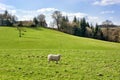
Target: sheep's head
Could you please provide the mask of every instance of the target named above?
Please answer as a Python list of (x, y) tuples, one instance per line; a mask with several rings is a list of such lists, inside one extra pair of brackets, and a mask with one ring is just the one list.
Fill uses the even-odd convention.
[(62, 57), (60, 56), (62, 55), (58, 54), (59, 57)]

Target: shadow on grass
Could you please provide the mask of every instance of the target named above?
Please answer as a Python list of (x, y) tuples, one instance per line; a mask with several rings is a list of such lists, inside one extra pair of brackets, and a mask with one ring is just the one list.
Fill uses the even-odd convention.
[(34, 30), (42, 31), (43, 30), (42, 27), (27, 27)]
[(39, 39), (41, 38), (33, 37), (24, 37), (24, 36), (21, 38), (32, 39)]

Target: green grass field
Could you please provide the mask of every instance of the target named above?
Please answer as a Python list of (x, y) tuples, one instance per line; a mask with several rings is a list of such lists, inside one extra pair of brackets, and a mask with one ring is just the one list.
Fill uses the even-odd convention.
[[(120, 80), (120, 45), (119, 43), (115, 43), (97, 40), (86, 38), (78, 37), (66, 34), (56, 31), (48, 29), (40, 28), (37, 29), (25, 28), (26, 32), (23, 32), (22, 38), (18, 37), (18, 32), (16, 28), (8, 27), (0, 27), (0, 80)], [(61, 60), (58, 65), (54, 63), (56, 62), (51, 62), (49, 65), (47, 61), (47, 55), (49, 54), (61, 54), (62, 56)]]

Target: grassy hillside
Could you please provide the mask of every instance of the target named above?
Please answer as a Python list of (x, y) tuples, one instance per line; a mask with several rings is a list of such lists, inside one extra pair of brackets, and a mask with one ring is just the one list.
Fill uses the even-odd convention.
[(77, 37), (66, 34), (56, 31), (55, 31), (48, 29), (41, 28), (39, 29), (33, 29), (25, 28), (26, 32), (23, 32), (24, 35), (20, 38), (19, 36), (18, 38), (18, 32), (16, 28), (4, 27), (0, 27), (0, 35), (1, 33), (0, 40), (0, 49), (85, 49), (89, 50), (87, 49), (97, 50), (95, 49), (100, 50), (104, 50), (109, 49), (107, 50), (112, 49), (114, 50), (119, 49), (120, 45), (120, 44), (108, 42), (97, 40), (92, 39), (84, 38)]
[[(20, 39), (18, 36), (18, 32), (16, 28), (4, 27), (0, 27), (0, 80), (120, 80), (120, 44), (116, 43), (108, 42), (97, 40), (87, 38), (83, 38), (70, 35), (66, 34), (56, 31), (48, 29), (41, 28), (39, 29), (35, 29), (25, 28), (26, 32), (24, 32), (24, 34)], [(54, 63), (56, 62), (51, 62), (49, 65), (47, 61), (47, 55), (49, 54), (61, 54), (62, 56), (61, 60), (58, 65)]]

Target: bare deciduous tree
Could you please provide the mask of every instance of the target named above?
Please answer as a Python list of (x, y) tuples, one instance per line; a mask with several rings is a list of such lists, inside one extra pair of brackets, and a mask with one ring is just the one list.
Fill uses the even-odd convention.
[(52, 15), (53, 20), (54, 19), (57, 26), (58, 30), (60, 30), (60, 24), (62, 19), (62, 15), (60, 11), (54, 11)]
[(45, 27), (46, 25), (45, 15), (43, 14), (39, 14), (41, 15), (38, 15), (37, 19), (40, 25), (41, 26)]
[(23, 23), (20, 21), (17, 27), (17, 29), (19, 32), (19, 37), (22, 37), (22, 31)]

